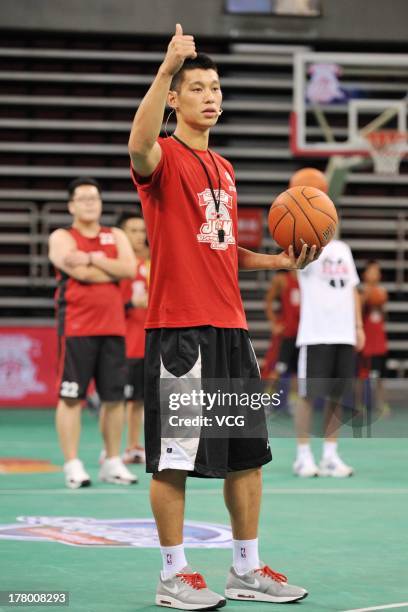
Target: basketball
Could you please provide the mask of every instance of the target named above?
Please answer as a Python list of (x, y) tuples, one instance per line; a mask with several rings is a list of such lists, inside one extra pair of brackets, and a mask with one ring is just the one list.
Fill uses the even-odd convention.
[(367, 303), (371, 306), (381, 306), (387, 301), (388, 297), (386, 290), (382, 286), (376, 285), (371, 287), (367, 289), (366, 299)]
[(320, 171), (314, 168), (307, 167), (301, 169), (292, 175), (290, 182), (289, 187), (304, 186), (314, 187), (322, 191), (327, 194), (328, 192), (328, 183), (324, 174)]
[(316, 245), (318, 249), (327, 245), (335, 234), (338, 218), (335, 206), (328, 196), (320, 190), (310, 186), (297, 186), (289, 189), (279, 195), (273, 203), (270, 209), (268, 219), (269, 230), (273, 239), (286, 251), (292, 244), (295, 255), (299, 255), (305, 242), (309, 247)]

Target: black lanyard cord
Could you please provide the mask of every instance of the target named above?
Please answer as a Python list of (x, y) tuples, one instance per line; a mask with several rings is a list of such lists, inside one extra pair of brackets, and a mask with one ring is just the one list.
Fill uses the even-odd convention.
[[(173, 134), (172, 137), (173, 138), (182, 145), (197, 159), (205, 173), (207, 179), (214, 203), (217, 217), (218, 220), (220, 216), (219, 210), (220, 208), (221, 190), (221, 178), (219, 169), (212, 152), (208, 149), (209, 154), (217, 173), (218, 183), (218, 200), (216, 197), (213, 185), (206, 165), (200, 157), (189, 145)], [(218, 238), (219, 242), (224, 242), (225, 237), (225, 233), (222, 228), (218, 228)]]

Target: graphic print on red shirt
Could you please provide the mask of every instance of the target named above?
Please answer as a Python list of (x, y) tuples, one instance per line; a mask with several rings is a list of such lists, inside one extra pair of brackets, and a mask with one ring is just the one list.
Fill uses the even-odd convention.
[[(58, 332), (59, 336), (93, 336), (108, 335), (125, 336), (125, 321), (123, 305), (119, 284), (115, 281), (104, 283), (83, 283), (71, 277), (63, 271), (56, 270), (56, 274), (58, 283), (55, 295)], [(108, 258), (116, 258), (118, 253), (114, 234), (110, 228), (101, 227), (97, 236), (93, 238), (85, 237), (76, 229), (72, 227), (67, 230), (75, 240), (78, 249), (85, 252), (91, 252), (102, 251)]]
[[(126, 306), (126, 355), (128, 359), (139, 359), (144, 357), (145, 343), (145, 325), (147, 309), (142, 307)], [(134, 279), (123, 279), (120, 283), (120, 287), (124, 305), (129, 305), (133, 296), (142, 298), (148, 291), (148, 262), (139, 258), (137, 265), (136, 273)]]
[[(185, 327), (207, 325), (228, 328), (247, 328), (238, 282), (237, 217), (237, 199), (233, 168), (229, 162), (217, 154), (213, 153), (221, 178), (220, 209), (220, 219), (216, 218), (215, 206), (206, 175), (198, 160), (181, 144), (171, 138), (159, 138), (162, 154), (158, 167), (148, 179), (138, 177), (131, 167), (132, 177), (141, 200), (151, 254), (151, 263), (148, 310), (145, 328)], [(218, 174), (208, 151), (194, 150), (206, 165), (218, 200)], [(218, 241), (218, 231), (221, 227), (226, 235), (223, 243)]]

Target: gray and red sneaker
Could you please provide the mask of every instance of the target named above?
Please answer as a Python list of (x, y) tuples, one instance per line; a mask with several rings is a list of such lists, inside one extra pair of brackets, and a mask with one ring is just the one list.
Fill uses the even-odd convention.
[(274, 603), (286, 603), (301, 600), (307, 597), (308, 593), (306, 590), (300, 587), (288, 584), (286, 576), (274, 571), (265, 564), (261, 562), (261, 567), (242, 575), (237, 574), (233, 567), (231, 567), (227, 580), (225, 592), (226, 598), (231, 599), (245, 601), (258, 601)]
[(226, 601), (224, 597), (208, 589), (205, 581), (202, 575), (193, 571), (188, 565), (173, 576), (165, 580), (160, 577), (156, 594), (156, 605), (171, 608), (185, 610), (215, 610), (226, 605)]

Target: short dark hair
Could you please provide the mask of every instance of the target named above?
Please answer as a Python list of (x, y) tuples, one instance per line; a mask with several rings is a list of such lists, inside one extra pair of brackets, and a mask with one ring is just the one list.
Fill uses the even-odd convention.
[(370, 267), (371, 266), (375, 265), (379, 267), (380, 267), (379, 261), (375, 259), (370, 259), (366, 261), (365, 268), (363, 269), (366, 269)]
[(120, 214), (116, 222), (116, 226), (122, 228), (123, 228), (128, 220), (136, 218), (139, 219), (143, 219), (143, 216), (140, 208), (135, 208), (134, 210), (130, 211), (125, 211)]
[(90, 177), (80, 177), (71, 181), (68, 186), (68, 190), (69, 200), (72, 200), (74, 195), (75, 190), (80, 186), (85, 185), (91, 185), (96, 187), (100, 195), (102, 195), (100, 186), (98, 182), (94, 179)]
[(183, 79), (184, 73), (189, 70), (197, 69), (210, 70), (210, 69), (214, 70), (218, 73), (218, 69), (216, 63), (212, 59), (212, 58), (205, 54), (200, 53), (194, 58), (188, 58), (184, 61), (183, 65), (179, 71), (174, 75), (171, 83), (170, 90), (179, 90)]

